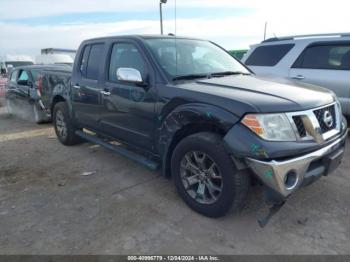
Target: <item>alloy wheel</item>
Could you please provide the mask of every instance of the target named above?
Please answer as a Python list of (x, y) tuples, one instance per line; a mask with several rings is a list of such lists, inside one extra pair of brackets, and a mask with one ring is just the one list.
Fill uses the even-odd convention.
[(180, 169), (181, 179), (184, 187), (187, 193), (196, 201), (201, 204), (212, 204), (216, 202), (220, 196), (223, 188), (222, 176), (218, 167), (214, 160), (207, 154), (199, 151), (190, 151), (185, 154), (181, 161)]

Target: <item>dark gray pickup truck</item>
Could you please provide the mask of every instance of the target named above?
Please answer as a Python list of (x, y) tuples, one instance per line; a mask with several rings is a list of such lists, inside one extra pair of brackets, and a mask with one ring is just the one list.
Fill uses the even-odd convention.
[(53, 80), (51, 76), (45, 74), (46, 69), (50, 71), (50, 73), (54, 72), (66, 72), (71, 73), (71, 67), (66, 65), (29, 65), (27, 66), (20, 66), (13, 69), (9, 74), (9, 80), (6, 84), (6, 90), (5, 95), (7, 112), (10, 114), (18, 114), (23, 116), (23, 117), (32, 119), (38, 124), (50, 121), (51, 117), (52, 88), (53, 87), (49, 82)]
[(242, 206), (253, 177), (264, 185), (269, 200), (273, 200), (276, 206), (284, 202), (286, 198), (300, 188), (333, 171), (340, 163), (343, 155), (347, 133), (347, 126), (337, 99), (332, 92), (313, 86), (299, 86), (289, 83), (277, 83), (260, 79), (216, 44), (208, 41), (170, 36), (118, 36), (84, 41), (78, 50), (72, 73), (46, 72), (55, 81), (51, 81), (53, 90), (52, 103), (53, 121), (58, 139), (65, 145), (72, 145), (85, 140), (97, 143), (155, 169), (160, 165), (163, 176), (171, 176), (181, 197), (193, 209), (207, 216), (216, 217), (224, 215), (232, 206), (235, 210)]

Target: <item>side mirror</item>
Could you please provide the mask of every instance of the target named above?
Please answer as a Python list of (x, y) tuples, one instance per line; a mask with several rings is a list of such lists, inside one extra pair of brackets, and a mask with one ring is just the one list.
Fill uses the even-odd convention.
[(29, 81), (28, 80), (27, 85), (29, 88), (33, 88), (34, 84), (33, 86), (33, 82)]
[(141, 84), (143, 83), (143, 80), (140, 71), (136, 70), (138, 69), (130, 68), (118, 68), (116, 72), (117, 78), (120, 81), (128, 82), (132, 83)]

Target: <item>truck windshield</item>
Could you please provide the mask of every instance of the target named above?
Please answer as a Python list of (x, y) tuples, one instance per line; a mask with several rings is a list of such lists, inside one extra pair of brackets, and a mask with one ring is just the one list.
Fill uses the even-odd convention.
[(146, 39), (147, 44), (160, 65), (171, 79), (186, 79), (187, 76), (192, 79), (197, 77), (203, 77), (211, 75), (216, 76), (220, 76), (239, 73), (246, 74), (251, 73), (243, 66), (227, 53), (219, 47), (207, 41), (187, 39), (176, 39), (156, 38)]

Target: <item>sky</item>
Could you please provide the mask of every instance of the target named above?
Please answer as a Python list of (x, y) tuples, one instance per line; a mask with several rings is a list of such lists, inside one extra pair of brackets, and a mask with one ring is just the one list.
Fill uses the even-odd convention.
[[(267, 37), (303, 34), (350, 32), (349, 12), (350, 8), (350, 0), (334, 0), (330, 1), (318, 0), (179, 0), (168, 0), (167, 4), (163, 5), (164, 32), (212, 40), (227, 49), (244, 49), (263, 40), (265, 22), (267, 22)], [(9, 55), (29, 55), (34, 57), (39, 54), (41, 48), (62, 48), (77, 49), (81, 41), (85, 39), (103, 36), (133, 34), (159, 34), (160, 30), (159, 19), (159, 0), (0, 0), (0, 56)]]

